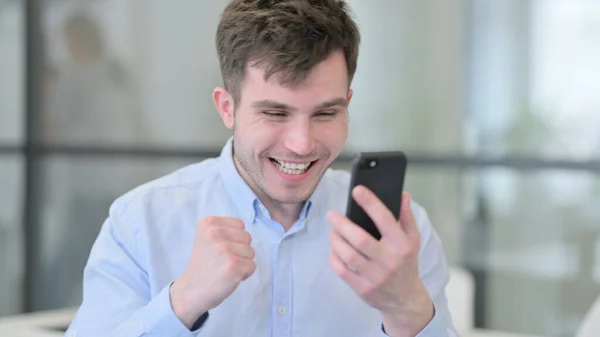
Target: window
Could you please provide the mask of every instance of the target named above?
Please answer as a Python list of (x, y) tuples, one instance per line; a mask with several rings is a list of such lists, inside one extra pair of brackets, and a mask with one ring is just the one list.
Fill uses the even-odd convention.
[(3, 1), (0, 5), (0, 75), (0, 119), (0, 146), (10, 144), (16, 144), (21, 142), (23, 138), (23, 119), (24, 59), (24, 9), (22, 1)]
[[(598, 80), (596, 75), (600, 70), (600, 4), (593, 1), (539, 0), (472, 0), (469, 23), (469, 111), (467, 120), (475, 131), (473, 151), (484, 158), (508, 156), (507, 167), (481, 170), (474, 183), (481, 218), (465, 229), (465, 234), (484, 231), (486, 239), (483, 254), (465, 254), (465, 263), (474, 270), (483, 269), (486, 282), (480, 322), (490, 328), (546, 335), (573, 335), (592, 302), (600, 292), (599, 271), (600, 215), (596, 210), (600, 191), (598, 181), (600, 170), (597, 162), (600, 142)], [(467, 246), (478, 241), (467, 237)]]
[(0, 154), (0, 197), (0, 270), (4, 271), (0, 275), (0, 316), (20, 313), (21, 308), (24, 272), (25, 272), (23, 250), (23, 236), (21, 215), (22, 209), (23, 187), (23, 162), (20, 156), (14, 155)]
[(22, 297), (22, 284), (24, 276), (23, 233), (21, 223), (23, 188), (23, 163), (22, 158), (18, 153), (18, 148), (23, 139), (24, 60), (24, 7), (22, 1), (2, 1), (0, 5), (0, 179), (0, 235), (0, 270), (4, 271), (0, 275), (0, 316), (18, 313), (21, 309)]

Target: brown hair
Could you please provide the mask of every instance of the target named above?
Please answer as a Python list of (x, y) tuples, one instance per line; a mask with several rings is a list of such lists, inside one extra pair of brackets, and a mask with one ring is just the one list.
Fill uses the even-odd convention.
[(216, 44), (225, 88), (232, 94), (235, 102), (240, 101), (240, 88), (243, 81), (248, 62), (265, 70), (265, 80), (277, 72), (282, 85), (297, 85), (303, 82), (315, 65), (323, 61), (334, 51), (342, 51), (345, 56), (349, 86), (356, 71), (360, 40), (360, 36), (357, 25), (352, 19), (350, 9), (344, 0), (233, 0), (228, 4), (223, 13), (216, 34)]

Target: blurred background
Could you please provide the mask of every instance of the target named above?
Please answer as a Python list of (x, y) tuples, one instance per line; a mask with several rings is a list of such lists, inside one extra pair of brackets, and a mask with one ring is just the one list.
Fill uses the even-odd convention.
[[(478, 327), (551, 336), (572, 336), (600, 289), (600, 0), (349, 0), (361, 27), (363, 41), (350, 109), (350, 140), (336, 167), (348, 169), (351, 156), (358, 151), (399, 149), (408, 153), (410, 162), (407, 189), (425, 206), (443, 242), (450, 264), (468, 269), (476, 279), (475, 323)], [(0, 316), (76, 306), (81, 302), (82, 270), (111, 202), (132, 187), (218, 153), (229, 136), (210, 100), (213, 88), (222, 84), (214, 44), (214, 34), (225, 0), (202, 1), (192, 0), (0, 0), (0, 272)]]

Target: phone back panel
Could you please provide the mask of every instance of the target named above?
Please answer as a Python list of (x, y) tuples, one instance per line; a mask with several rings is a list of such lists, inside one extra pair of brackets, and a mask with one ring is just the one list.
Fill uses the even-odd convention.
[(364, 229), (379, 241), (381, 236), (378, 229), (371, 219), (354, 200), (351, 195), (353, 188), (358, 185), (362, 185), (374, 192), (377, 196), (393, 214), (395, 219), (399, 219), (401, 201), (405, 176), (407, 165), (407, 159), (404, 153), (399, 151), (395, 152), (378, 152), (362, 153), (357, 156), (353, 164), (352, 178), (350, 188), (350, 193), (346, 213), (349, 219)]

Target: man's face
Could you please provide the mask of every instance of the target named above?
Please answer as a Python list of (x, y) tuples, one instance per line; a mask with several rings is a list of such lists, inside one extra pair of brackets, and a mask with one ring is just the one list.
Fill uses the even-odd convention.
[(293, 87), (281, 85), (276, 74), (265, 81), (263, 70), (252, 67), (248, 67), (241, 91), (241, 99), (232, 115), (221, 113), (227, 126), (234, 128), (234, 160), (242, 176), (260, 196), (266, 196), (274, 201), (284, 203), (299, 203), (308, 199), (316, 187), (324, 172), (341, 151), (347, 139), (348, 127), (347, 107), (352, 94), (348, 90), (348, 82), (345, 59), (342, 53), (335, 52), (331, 54), (325, 61), (315, 67), (302, 85)]

